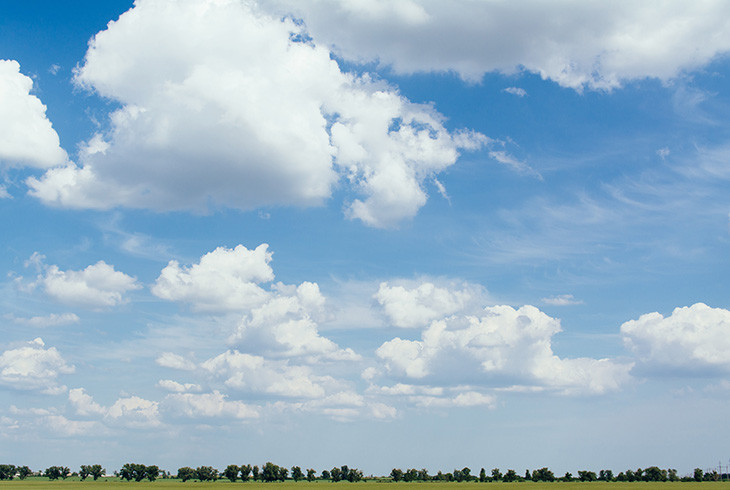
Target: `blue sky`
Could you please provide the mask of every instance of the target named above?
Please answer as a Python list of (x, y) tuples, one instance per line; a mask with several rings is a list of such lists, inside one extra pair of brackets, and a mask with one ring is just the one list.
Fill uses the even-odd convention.
[(323, 469), (346, 464), (380, 475), (394, 467), (531, 469), (548, 466), (558, 473), (655, 465), (685, 472), (725, 462), (726, 416), (730, 392), (729, 289), (730, 167), (728, 7), (723, 3), (480, 2), (184, 1), (141, 0), (133, 2), (4, 2), (0, 8), (0, 213), (3, 225), (0, 372), (0, 459), (33, 467), (101, 463), (111, 470), (133, 460), (173, 470), (185, 465), (275, 462)]

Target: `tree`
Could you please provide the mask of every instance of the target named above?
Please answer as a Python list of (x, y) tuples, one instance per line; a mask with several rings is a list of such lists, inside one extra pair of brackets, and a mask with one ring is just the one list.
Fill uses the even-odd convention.
[(195, 471), (193, 468), (189, 467), (182, 467), (178, 469), (177, 478), (182, 480), (184, 482), (195, 477)]
[(667, 479), (672, 482), (679, 481), (679, 478), (677, 474), (677, 470), (671, 468), (667, 470), (668, 476), (667, 474)]
[(271, 482), (279, 480), (281, 471), (278, 465), (276, 465), (271, 462), (267, 462), (263, 467), (261, 473), (261, 477), (263, 481), (267, 482)]
[(550, 482), (555, 481), (555, 477), (552, 471), (551, 471), (546, 467), (544, 467), (536, 470), (533, 470), (531, 479), (534, 481), (541, 481)]
[(598, 480), (601, 481), (606, 481), (608, 482), (613, 481), (613, 474), (612, 470), (600, 470), (599, 473)]
[(201, 466), (195, 469), (195, 478), (202, 482), (203, 481), (216, 481), (218, 478), (218, 470), (210, 466)]
[(479, 481), (481, 482), (485, 482), (487, 481), (487, 477), (485, 468), (482, 467), (480, 470), (479, 477)]
[(154, 481), (158, 478), (160, 471), (157, 465), (146, 466), (144, 473), (144, 477), (146, 477), (150, 482)]
[(91, 465), (81, 465), (80, 468), (79, 475), (82, 481), (84, 481), (87, 477), (91, 475), (90, 466)]
[(341, 469), (337, 467), (333, 467), (330, 471), (331, 480), (334, 482), (339, 482), (342, 478)]
[(0, 464), (0, 480), (12, 480), (14, 477), (16, 472), (16, 468), (14, 465), (6, 464)]
[(316, 472), (315, 470), (310, 468), (310, 469), (305, 470), (307, 471), (307, 475), (306, 477), (307, 481), (311, 482), (315, 480), (316, 478)]
[(252, 469), (252, 474), (254, 482), (255, 481), (259, 478), (259, 467), (255, 465), (254, 465)]
[(694, 480), (698, 482), (703, 480), (703, 470), (699, 468), (695, 468), (694, 471)]
[(296, 482), (303, 478), (303, 473), (300, 466), (293, 466), (291, 469), (291, 473), (292, 479)]
[(495, 481), (500, 481), (502, 478), (502, 474), (499, 469), (500, 468), (495, 468), (491, 470), (492, 479)]
[(44, 473), (45, 474), (43, 475), (51, 480), (56, 480), (61, 477), (61, 467), (57, 466), (52, 466), (50, 467), (45, 469)]
[(595, 472), (585, 470), (587, 471), (578, 471), (579, 478), (581, 482), (588, 482), (595, 481), (597, 480), (597, 476)]
[(355, 468), (349, 468), (347, 474), (346, 479), (350, 482), (357, 482), (363, 479), (363, 472)]
[(17, 468), (18, 474), (19, 479), (23, 480), (28, 476), (32, 474), (32, 473), (31, 469), (27, 466), (22, 466)]
[(237, 480), (240, 469), (237, 465), (228, 465), (224, 471), (223, 474), (224, 477), (228, 478), (231, 482), (235, 482)]
[(404, 475), (402, 470), (395, 468), (391, 471), (390, 475), (393, 481), (398, 482), (402, 480)]
[(643, 479), (645, 481), (666, 481), (667, 477), (666, 470), (661, 469), (656, 466), (652, 466), (645, 469)]
[(418, 477), (416, 478), (420, 481), (428, 481), (430, 478), (428, 472), (428, 471), (425, 467), (418, 472)]
[(415, 468), (411, 468), (406, 470), (403, 475), (403, 481), (407, 482), (411, 482), (416, 480), (417, 479), (418, 473), (416, 469)]
[(331, 478), (330, 472), (328, 470), (324, 470), (323, 469), (321, 478), (325, 480), (327, 480)]
[(526, 469), (524, 478), (525, 480), (529, 480), (531, 479), (531, 475), (529, 469)]
[(250, 477), (252, 469), (252, 466), (249, 464), (244, 465), (240, 466), (240, 473), (242, 481), (248, 481)]
[(566, 472), (562, 479), (563, 481), (568, 482), (573, 480), (573, 476), (572, 473), (568, 472)]
[(506, 473), (504, 474), (503, 479), (504, 482), (512, 482), (517, 481), (518, 477), (514, 469), (508, 469)]

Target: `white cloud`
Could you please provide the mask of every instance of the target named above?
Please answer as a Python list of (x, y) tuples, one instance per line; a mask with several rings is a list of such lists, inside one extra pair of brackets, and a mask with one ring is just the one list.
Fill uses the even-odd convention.
[(637, 320), (628, 321), (620, 327), (624, 343), (637, 357), (640, 362), (650, 369), (679, 373), (699, 374), (704, 373), (713, 374), (730, 372), (730, 311), (718, 308), (712, 308), (702, 303), (698, 303), (688, 307), (676, 308), (667, 318), (656, 312), (643, 315)]
[(623, 364), (607, 359), (562, 359), (552, 353), (551, 338), (561, 330), (559, 322), (529, 304), (516, 310), (508, 306), (487, 307), (480, 316), (455, 316), (435, 321), (422, 332), (421, 339), (416, 341), (396, 338), (386, 342), (377, 349), (376, 355), (384, 361), (387, 371), (393, 375), (436, 385), (470, 384), (492, 388), (511, 385), (539, 386), (563, 393), (602, 393), (619, 389), (629, 378), (630, 364)]
[(66, 162), (67, 156), (64, 150), (60, 147), (59, 138), (46, 116), (46, 108), (37, 97), (31, 94), (33, 83), (32, 79), (20, 73), (20, 65), (15, 60), (0, 60), (0, 119), (0, 163), (12, 166), (28, 166), (40, 168), (46, 168)]
[(15, 317), (14, 315), (10, 314), (5, 315), (5, 317), (17, 324), (37, 328), (61, 326), (78, 323), (80, 320), (76, 314), (72, 313), (67, 313), (57, 314), (53, 313), (45, 316), (35, 316), (27, 318), (21, 317)]
[(394, 326), (408, 328), (425, 327), (433, 320), (444, 317), (459, 311), (463, 312), (470, 307), (474, 310), (475, 302), (482, 300), (486, 293), (482, 287), (470, 284), (449, 284), (445, 286), (439, 286), (429, 281), (424, 281), (417, 283), (410, 281), (401, 281), (392, 286), (387, 282), (380, 283), (378, 292), (373, 296), (382, 307), (387, 317)]
[(156, 363), (161, 366), (170, 368), (174, 369), (191, 371), (196, 369), (196, 364), (190, 360), (186, 359), (182, 356), (173, 353), (165, 352), (160, 355), (156, 360)]
[(107, 409), (95, 402), (91, 396), (87, 394), (83, 388), (75, 388), (69, 390), (69, 402), (74, 406), (76, 413), (83, 416), (92, 415), (106, 415)]
[(330, 45), (345, 58), (357, 61), (377, 61), (402, 73), (440, 71), (455, 72), (468, 81), (479, 81), (486, 72), (516, 73), (524, 70), (539, 74), (566, 87), (604, 89), (617, 88), (625, 81), (651, 77), (667, 80), (704, 65), (730, 50), (730, 5), (720, 0), (686, 2), (681, 0), (637, 2), (626, 0), (611, 2), (568, 0), (549, 2), (534, 0), (524, 2), (459, 0), (448, 2), (433, 0), (409, 0), (401, 2), (373, 1), (369, 2), (330, 0), (311, 2), (280, 0), (265, 5), (277, 5), (280, 11), (293, 9), (303, 17), (313, 37)]
[(55, 347), (44, 349), (45, 345), (41, 338), (37, 338), (22, 347), (6, 350), (0, 355), (0, 384), (22, 390), (36, 390), (51, 394), (56, 394), (64, 392), (67, 387), (58, 385), (59, 375), (74, 373), (74, 366), (67, 364)]
[(151, 291), (158, 297), (172, 301), (189, 302), (195, 310), (216, 312), (229, 311), (240, 311), (260, 305), (268, 299), (269, 293), (261, 288), (258, 283), (272, 281), (275, 277), (269, 264), (272, 256), (267, 244), (262, 244), (252, 251), (240, 244), (233, 249), (220, 247), (202, 256), (198, 264), (182, 268), (177, 261), (171, 261), (162, 271)]
[(107, 421), (118, 423), (126, 427), (150, 427), (159, 426), (161, 423), (159, 419), (159, 403), (135, 396), (118, 399), (112, 406), (107, 409), (105, 417)]
[(564, 294), (555, 296), (543, 298), (540, 300), (545, 304), (556, 306), (566, 306), (582, 304), (583, 302), (574, 298), (573, 294)]
[(320, 205), (331, 196), (333, 187), (344, 177), (357, 195), (347, 206), (346, 216), (376, 227), (393, 227), (414, 216), (427, 200), (424, 181), (455, 163), (461, 149), (473, 150), (485, 143), (486, 137), (468, 131), (451, 133), (443, 126), (443, 117), (430, 106), (413, 104), (383, 82), (342, 72), (326, 47), (296, 40), (303, 28), (284, 16), (263, 14), (253, 2), (142, 0), (92, 40), (83, 65), (76, 72), (76, 83), (122, 104), (111, 116), (111, 129), (90, 139), (79, 163), (51, 169), (40, 179), (27, 180), (32, 194), (49, 204), (71, 207), (107, 209), (118, 205), (159, 210), (204, 210), (221, 206), (248, 209), (269, 205)]
[(520, 97), (525, 97), (528, 93), (523, 89), (519, 87), (510, 87), (503, 89), (503, 93), (504, 92)]
[(202, 391), (202, 387), (198, 384), (188, 383), (183, 384), (172, 380), (161, 380), (157, 382), (157, 386), (168, 391), (175, 393), (197, 392)]
[(336, 388), (340, 383), (330, 376), (324, 376), (316, 375), (310, 367), (305, 366), (289, 365), (288, 361), (269, 360), (262, 357), (230, 350), (202, 363), (201, 367), (216, 378), (223, 379), (226, 386), (233, 389), (260, 394), (267, 394), (279, 396), (301, 398), (321, 398), (329, 391)]
[(69, 437), (87, 435), (98, 433), (100, 429), (100, 424), (96, 421), (83, 421), (71, 420), (62, 415), (50, 415), (43, 418), (45, 424), (51, 431), (61, 435)]
[(259, 417), (259, 410), (240, 401), (228, 401), (226, 396), (215, 390), (213, 393), (201, 394), (182, 393), (169, 395), (165, 398), (164, 405), (167, 409), (177, 414), (192, 418), (207, 417), (230, 417), (240, 419), (247, 419)]
[(316, 283), (304, 282), (298, 286), (277, 283), (265, 290), (261, 284), (274, 280), (274, 274), (269, 264), (272, 256), (265, 243), (250, 251), (240, 244), (233, 249), (221, 247), (202, 256), (198, 264), (183, 268), (175, 261), (171, 261), (162, 271), (152, 289), (153, 294), (165, 299), (190, 303), (195, 310), (221, 313), (228, 312), (239, 312), (243, 315), (236, 329), (229, 338), (229, 344), (279, 357), (307, 356), (311, 359), (324, 358), (335, 360), (353, 360), (359, 358), (352, 350), (339, 348), (335, 343), (319, 334), (316, 318), (322, 316), (325, 299)]
[(159, 426), (161, 423), (159, 419), (159, 403), (135, 396), (119, 398), (108, 408), (95, 402), (91, 396), (87, 394), (83, 388), (69, 389), (69, 401), (79, 416), (95, 417), (106, 424), (132, 428), (139, 428)]
[(125, 302), (124, 293), (141, 288), (135, 278), (115, 270), (113, 265), (109, 265), (102, 260), (79, 271), (70, 270), (62, 271), (55, 265), (46, 266), (43, 274), (38, 277), (37, 283), (42, 285), (46, 293), (55, 300), (65, 304), (75, 305), (90, 308), (99, 308), (115, 306)]

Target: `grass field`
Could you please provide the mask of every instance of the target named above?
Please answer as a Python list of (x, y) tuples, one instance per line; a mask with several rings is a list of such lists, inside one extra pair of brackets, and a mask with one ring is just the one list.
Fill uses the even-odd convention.
[(221, 488), (241, 486), (249, 490), (326, 490), (335, 487), (341, 490), (353, 487), (353, 490), (372, 490), (381, 489), (385, 486), (392, 490), (417, 490), (427, 486), (429, 490), (456, 490), (460, 489), (509, 490), (670, 490), (678, 486), (682, 490), (730, 490), (730, 482), (592, 482), (588, 483), (576, 482), (562, 482), (546, 483), (536, 482), (498, 483), (479, 483), (475, 482), (463, 483), (428, 482), (394, 483), (387, 481), (369, 481), (354, 483), (344, 482), (334, 483), (326, 481), (311, 482), (280, 482), (274, 483), (248, 482), (244, 483), (240, 481), (233, 483), (228, 480), (220, 480), (213, 482), (188, 481), (184, 483), (178, 480), (158, 480), (154, 482), (129, 482), (116, 480), (106, 481), (81, 481), (74, 479), (51, 481), (39, 478), (31, 478), (24, 480), (0, 481), (0, 488), (37, 489), (55, 488), (69, 490), (94, 488), (98, 489), (113, 488), (146, 489), (187, 488)]

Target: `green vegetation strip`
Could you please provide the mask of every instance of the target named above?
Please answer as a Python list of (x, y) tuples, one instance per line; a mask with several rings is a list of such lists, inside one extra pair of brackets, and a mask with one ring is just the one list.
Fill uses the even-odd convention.
[(371, 480), (355, 483), (344, 482), (334, 483), (327, 481), (308, 482), (304, 481), (296, 482), (290, 481), (269, 483), (240, 481), (233, 483), (228, 480), (219, 480), (214, 482), (182, 481), (174, 479), (163, 479), (152, 482), (129, 482), (116, 479), (92, 481), (92, 480), (81, 481), (77, 479), (58, 480), (50, 481), (44, 478), (29, 478), (25, 480), (0, 481), (0, 488), (46, 489), (51, 488), (61, 488), (65, 490), (96, 488), (128, 488), (132, 490), (175, 488), (219, 488), (243, 486), (248, 490), (312, 490), (326, 490), (335, 487), (344, 490), (351, 487), (355, 490), (382, 490), (384, 484), (395, 490), (416, 490), (425, 486), (432, 490), (454, 490), (465, 487), (473, 488), (512, 490), (668, 490), (668, 487), (681, 487), (681, 490), (730, 490), (730, 481), (719, 482), (516, 482), (512, 483), (446, 482), (401, 482), (395, 483), (388, 480)]

